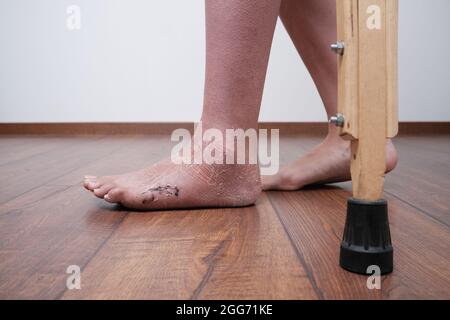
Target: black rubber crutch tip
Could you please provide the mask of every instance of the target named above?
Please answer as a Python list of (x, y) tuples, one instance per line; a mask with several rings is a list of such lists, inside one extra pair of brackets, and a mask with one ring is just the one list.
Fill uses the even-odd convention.
[(340, 251), (340, 263), (341, 267), (351, 272), (366, 275), (371, 272), (371, 268), (378, 267), (382, 275), (392, 273), (393, 271), (393, 249), (391, 240), (388, 216), (388, 206), (386, 200), (372, 201), (364, 201), (351, 198), (348, 201), (347, 216), (343, 238)]

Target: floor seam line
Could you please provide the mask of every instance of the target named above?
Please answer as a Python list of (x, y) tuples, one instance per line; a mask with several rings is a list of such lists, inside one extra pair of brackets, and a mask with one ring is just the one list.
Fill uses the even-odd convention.
[(298, 249), (293, 240), (290, 234), (282, 220), (278, 211), (271, 198), (269, 194), (267, 194), (267, 197), (271, 206), (275, 212), (277, 218), (286, 234), (290, 243), (293, 248), (300, 263), (304, 269), (309, 280), (312, 286), (314, 291), (320, 300), (324, 300), (325, 299), (323, 294), (321, 290), (318, 286), (312, 272), (309, 268), (303, 256)]
[[(80, 276), (92, 260), (100, 251), (116, 232), (120, 226), (129, 214), (127, 210), (124, 216), (124, 217), (117, 222), (115, 227), (112, 231), (106, 238), (98, 247), (88, 259), (86, 263), (80, 268)], [(66, 288), (59, 294), (55, 297), (55, 300), (61, 300), (65, 293), (69, 291), (71, 291), (70, 290)]]
[(437, 223), (446, 227), (446, 228), (450, 228), (450, 225), (449, 225), (445, 222), (431, 215), (431, 214), (424, 210), (405, 200), (393, 193), (389, 191), (385, 191), (385, 193), (391, 196), (405, 204), (415, 209), (424, 215), (428, 218)]

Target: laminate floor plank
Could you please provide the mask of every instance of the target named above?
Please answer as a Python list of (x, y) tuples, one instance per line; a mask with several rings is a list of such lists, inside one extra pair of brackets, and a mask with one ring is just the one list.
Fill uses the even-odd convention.
[[(339, 245), (343, 231), (347, 198), (352, 190), (349, 182), (294, 192), (265, 192), (255, 206), (239, 209), (221, 209), (165, 211), (134, 213), (95, 198), (80, 186), (85, 174), (100, 175), (118, 174), (142, 168), (168, 156), (172, 145), (166, 135), (62, 136), (4, 136), (0, 137), (0, 174), (2, 181), (0, 188), (0, 298), (45, 299), (133, 298), (158, 299), (407, 299), (450, 299), (450, 196), (450, 160), (449, 135), (403, 136), (395, 140), (400, 156), (399, 167), (386, 178), (386, 197), (389, 201), (391, 229), (395, 250), (395, 272), (383, 278), (382, 290), (369, 290), (366, 285), (367, 277), (347, 273), (338, 266)], [(311, 135), (291, 136), (281, 136), (280, 159), (282, 165), (293, 161), (319, 143), (323, 137)], [(81, 269), (81, 290), (68, 290), (66, 268), (77, 264)]]
[(67, 175), (68, 173), (84, 166), (90, 162), (95, 160), (124, 146), (130, 138), (120, 138), (122, 137), (107, 138), (92, 137), (90, 138), (66, 138), (65, 144), (68, 146), (46, 152), (24, 160), (6, 164), (0, 167), (0, 172), (2, 175), (2, 183), (0, 186), (0, 204), (12, 199), (28, 191), (45, 184), (61, 176)]
[(391, 231), (395, 250), (395, 260), (396, 268), (394, 274), (384, 278), (382, 291), (368, 290), (366, 284), (367, 277), (355, 275), (342, 270), (338, 265), (339, 247), (345, 222), (346, 200), (350, 195), (348, 191), (333, 187), (327, 189), (312, 189), (294, 193), (270, 192), (269, 197), (274, 207), (277, 211), (288, 233), (297, 247), (299, 252), (303, 253), (304, 259), (315, 280), (319, 289), (323, 292), (326, 299), (388, 299), (435, 298), (450, 297), (450, 231), (446, 226), (431, 219), (414, 208), (389, 196)]
[(87, 197), (84, 191), (78, 186), (74, 187), (56, 186), (44, 186), (33, 190), (7, 203), (0, 206), (0, 299), (56, 299), (66, 290), (67, 268), (72, 265), (77, 265), (82, 269), (122, 220), (127, 213), (113, 211), (110, 206), (100, 207), (94, 197)]
[(255, 206), (238, 209), (220, 209), (143, 213), (130, 213), (121, 225), (85, 269), (83, 273), (83, 289), (67, 291), (63, 299), (253, 299), (317, 299), (318, 295), (301, 263), (297, 260), (297, 255), (266, 196), (263, 196)]
[[(17, 164), (25, 160), (54, 150), (67, 148), (71, 146), (68, 142), (67, 137), (59, 136), (31, 136), (9, 135), (7, 136), (3, 136), (0, 140), (0, 167), (3, 166), (13, 164)], [(74, 140), (72, 136), (70, 140)]]

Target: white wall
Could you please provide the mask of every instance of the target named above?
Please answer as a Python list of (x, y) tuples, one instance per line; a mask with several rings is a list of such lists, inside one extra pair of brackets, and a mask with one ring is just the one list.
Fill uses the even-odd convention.
[[(0, 0), (0, 122), (120, 122), (197, 121), (201, 112), (204, 68), (204, 0), (174, 0), (170, 1), (132, 0)], [(400, 0), (400, 89), (401, 121), (450, 121), (450, 18), (450, 0)], [(261, 121), (324, 121), (325, 117), (320, 99), (308, 74), (280, 23), (275, 36), (261, 115)], [(69, 31), (66, 26), (66, 9), (71, 3), (81, 7), (81, 30)]]

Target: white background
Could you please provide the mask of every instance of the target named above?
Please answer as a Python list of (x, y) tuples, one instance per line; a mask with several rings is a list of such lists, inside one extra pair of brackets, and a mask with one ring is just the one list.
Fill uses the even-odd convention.
[[(0, 0), (0, 122), (170, 122), (198, 120), (201, 113), (204, 69), (204, 0), (38, 0)], [(450, 0), (400, 0), (400, 117), (402, 121), (450, 121)], [(326, 121), (322, 105), (311, 79), (280, 22), (275, 34), (260, 121)], [(81, 31), (69, 31), (66, 26), (67, 15), (66, 9), (71, 3), (81, 7)]]

